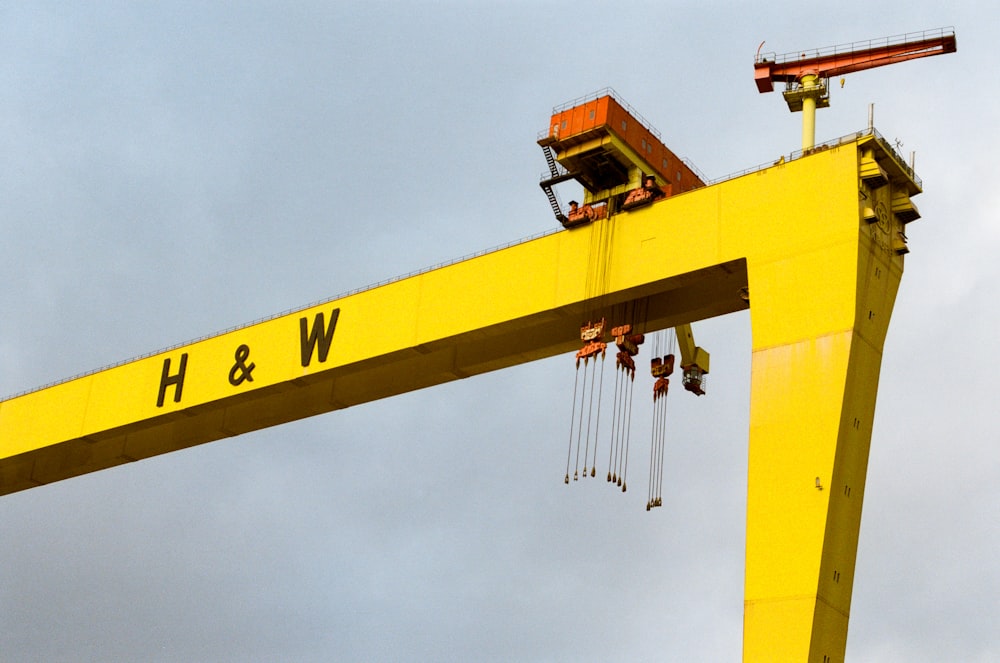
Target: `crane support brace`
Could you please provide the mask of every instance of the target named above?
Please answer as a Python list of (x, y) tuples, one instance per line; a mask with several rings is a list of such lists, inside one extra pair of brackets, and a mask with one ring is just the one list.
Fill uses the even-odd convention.
[[(885, 143), (872, 132), (853, 136), (811, 154), (568, 231), (561, 231), (0, 402), (0, 495), (262, 428), (578, 349), (580, 320), (613, 315), (616, 306), (632, 302), (648, 303), (648, 332), (668, 328), (751, 307), (752, 349), (745, 580), (744, 661), (843, 661), (882, 348), (905, 256), (894, 246), (904, 222), (892, 212), (898, 198), (919, 193), (919, 186)], [(862, 154), (878, 163), (880, 178), (861, 178)], [(606, 253), (592, 250), (606, 241)]]

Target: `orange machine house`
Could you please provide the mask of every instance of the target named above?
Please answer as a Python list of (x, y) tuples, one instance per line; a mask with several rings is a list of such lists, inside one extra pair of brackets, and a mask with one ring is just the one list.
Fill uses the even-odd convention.
[[(568, 227), (703, 186), (704, 182), (692, 168), (663, 144), (658, 132), (610, 89), (605, 90), (554, 108), (546, 134), (537, 141), (544, 150), (549, 167), (548, 176), (541, 183), (559, 220)], [(551, 190), (551, 186), (570, 179), (578, 181), (585, 189), (583, 208), (572, 204), (569, 216), (564, 215)]]

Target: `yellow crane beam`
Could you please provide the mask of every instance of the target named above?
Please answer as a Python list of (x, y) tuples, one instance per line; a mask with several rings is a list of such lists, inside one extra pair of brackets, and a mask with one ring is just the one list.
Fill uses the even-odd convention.
[(752, 351), (745, 582), (744, 661), (843, 661), (862, 504), (883, 343), (903, 267), (904, 224), (920, 216), (908, 198), (921, 190), (918, 182), (891, 147), (871, 132), (819, 148), (806, 156), (567, 231), (563, 231), (0, 402), (0, 495), (225, 437), (577, 349), (580, 325), (639, 302), (648, 309), (647, 332), (751, 307)]

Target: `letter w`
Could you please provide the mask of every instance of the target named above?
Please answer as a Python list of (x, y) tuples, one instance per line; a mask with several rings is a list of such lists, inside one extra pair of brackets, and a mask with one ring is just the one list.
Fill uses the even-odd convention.
[(326, 361), (339, 315), (340, 308), (332, 310), (329, 326), (325, 326), (323, 312), (318, 312), (315, 317), (312, 329), (308, 330), (308, 321), (306, 317), (300, 318), (301, 362), (303, 367), (309, 366), (315, 349), (318, 344), (318, 359), (320, 363)]

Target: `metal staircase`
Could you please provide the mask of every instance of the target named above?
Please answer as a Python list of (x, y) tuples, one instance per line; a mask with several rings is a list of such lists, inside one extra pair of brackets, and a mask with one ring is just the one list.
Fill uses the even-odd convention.
[(561, 224), (566, 225), (568, 219), (562, 210), (561, 205), (552, 187), (557, 184), (574, 178), (574, 174), (562, 168), (556, 161), (550, 146), (544, 145), (542, 148), (549, 170), (548, 177), (543, 176), (540, 186), (548, 199), (556, 218)]

